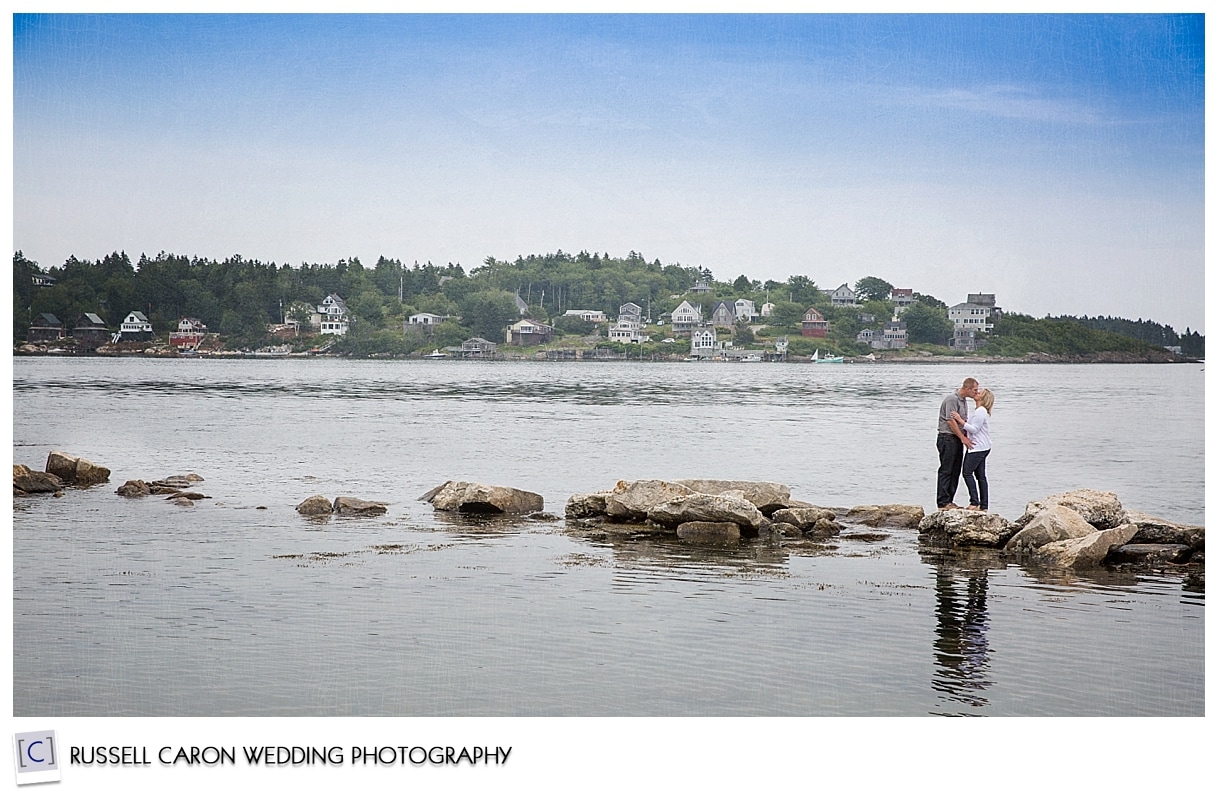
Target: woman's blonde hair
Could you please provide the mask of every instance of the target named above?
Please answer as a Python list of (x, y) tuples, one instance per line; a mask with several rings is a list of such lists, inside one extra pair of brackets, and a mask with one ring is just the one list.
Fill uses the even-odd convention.
[(992, 413), (994, 398), (993, 392), (988, 389), (984, 389), (981, 394), (977, 397), (976, 401), (979, 406), (985, 407), (988, 413)]

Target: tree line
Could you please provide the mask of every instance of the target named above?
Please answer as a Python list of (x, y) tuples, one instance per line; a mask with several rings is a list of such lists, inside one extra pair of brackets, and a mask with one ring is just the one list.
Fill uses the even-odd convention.
[[(70, 326), (84, 312), (96, 313), (114, 329), (132, 309), (145, 313), (158, 333), (173, 329), (182, 317), (198, 318), (236, 347), (258, 346), (266, 341), (267, 326), (293, 318), (304, 320), (329, 293), (343, 297), (352, 318), (348, 337), (339, 341), (350, 353), (408, 353), (428, 344), (454, 344), (474, 335), (500, 342), (504, 327), (520, 317), (517, 299), (526, 304), (529, 317), (555, 325), (559, 333), (588, 333), (582, 320), (560, 318), (568, 310), (599, 310), (614, 318), (622, 304), (635, 302), (654, 320), (670, 312), (684, 300), (700, 307), (707, 321), (716, 303), (744, 298), (774, 306), (759, 337), (791, 335), (793, 353), (802, 353), (802, 345), (818, 343), (828, 351), (855, 353), (865, 348), (854, 341), (860, 329), (879, 327), (893, 315), (892, 283), (867, 275), (853, 284), (859, 303), (856, 307), (832, 306), (830, 295), (805, 274), (792, 275), (784, 281), (750, 279), (745, 275), (718, 281), (709, 269), (650, 261), (634, 250), (623, 256), (583, 251), (574, 254), (558, 251), (506, 261), (490, 257), (468, 273), (458, 264), (406, 263), (383, 255), (369, 268), (355, 256), (330, 263), (274, 264), (234, 255), (221, 261), (162, 252), (132, 261), (124, 250), (90, 261), (70, 257), (63, 265), (45, 269), (18, 250), (14, 255), (14, 338), (22, 338), (35, 315), (52, 313)], [(1204, 338), (1188, 329), (1183, 336), (1155, 322), (1061, 317), (1088, 344), (1106, 348), (1122, 344), (1102, 338), (1109, 333), (1153, 346), (1180, 345), (1185, 355), (1203, 357)], [(954, 330), (944, 301), (914, 291), (914, 302), (901, 313), (911, 343), (946, 345)], [(1065, 346), (1065, 332), (1035, 326), (1044, 321), (1022, 317), (996, 324), (992, 343), (1052, 352)], [(408, 337), (401, 331), (407, 317), (420, 311), (453, 317), (426, 339)], [(830, 323), (830, 335), (824, 341), (798, 338), (801, 320), (808, 307), (816, 307)], [(755, 340), (752, 329), (742, 324), (737, 330), (741, 340)], [(52, 287), (34, 285), (38, 274), (55, 278)], [(689, 291), (698, 282), (708, 288), (695, 295)]]

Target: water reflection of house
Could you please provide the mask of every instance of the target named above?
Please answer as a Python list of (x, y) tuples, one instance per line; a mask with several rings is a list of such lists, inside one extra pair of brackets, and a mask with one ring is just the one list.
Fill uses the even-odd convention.
[(40, 313), (31, 323), (27, 331), (27, 341), (32, 342), (44, 342), (60, 340), (66, 336), (66, 326), (52, 313)]
[(104, 321), (95, 313), (84, 313), (77, 321), (72, 331), (72, 335), (76, 342), (77, 351), (92, 351), (109, 342), (110, 338), (110, 332)]

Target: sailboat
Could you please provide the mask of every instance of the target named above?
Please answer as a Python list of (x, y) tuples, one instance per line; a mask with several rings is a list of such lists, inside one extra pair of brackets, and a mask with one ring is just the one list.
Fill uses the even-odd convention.
[(817, 349), (811, 359), (816, 363), (840, 363), (844, 362), (844, 357), (830, 354), (823, 358), (819, 357), (819, 349)]

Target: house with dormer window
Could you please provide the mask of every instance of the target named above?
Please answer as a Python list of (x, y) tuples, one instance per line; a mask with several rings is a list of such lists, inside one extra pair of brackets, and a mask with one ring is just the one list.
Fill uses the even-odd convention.
[(145, 315), (139, 311), (131, 311), (126, 317), (120, 326), (121, 341), (148, 341), (153, 337), (153, 327)]

